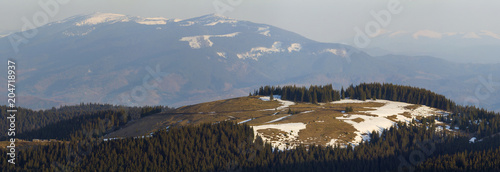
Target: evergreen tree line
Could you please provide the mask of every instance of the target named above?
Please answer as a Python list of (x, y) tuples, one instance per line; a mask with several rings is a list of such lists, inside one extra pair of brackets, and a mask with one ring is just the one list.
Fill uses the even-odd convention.
[[(131, 107), (117, 106), (107, 104), (81, 103), (82, 104), (70, 106), (62, 106), (59, 108), (54, 108), (47, 110), (34, 111), (26, 108), (17, 108), (18, 112), (16, 114), (16, 138), (23, 139), (31, 139), (35, 138), (40, 139), (70, 139), (72, 134), (73, 136), (84, 131), (90, 131), (102, 134), (102, 132), (107, 131), (111, 129), (115, 129), (120, 126), (131, 120), (135, 120), (148, 115), (161, 112), (169, 107), (159, 106)], [(0, 114), (3, 116), (7, 116), (7, 106), (0, 106)], [(9, 127), (10, 123), (4, 122), (6, 123), (0, 123), (0, 129), (6, 131)], [(7, 132), (1, 132), (0, 135), (0, 140), (7, 140)], [(98, 125), (100, 124), (107, 124), (104, 126)]]
[(417, 104), (424, 105), (448, 111), (452, 110), (456, 108), (456, 104), (449, 99), (442, 95), (440, 95), (428, 90), (416, 87), (397, 85), (393, 84), (367, 83), (362, 83), (356, 86), (351, 85), (346, 89), (341, 89), (342, 98), (348, 97), (351, 99), (367, 100), (368, 99), (380, 99)]
[(296, 102), (304, 102), (315, 103), (337, 101), (341, 99), (339, 91), (333, 89), (332, 85), (318, 86), (310, 86), (309, 88), (303, 87), (298, 87), (294, 85), (292, 86), (282, 86), (284, 87), (276, 86), (278, 87), (271, 86), (267, 86), (261, 87), (257, 90), (255, 90), (253, 95), (269, 96), (274, 95), (280, 95), (282, 100), (288, 100)]
[[(338, 147), (304, 146), (289, 150), (278, 150), (269, 144), (263, 142), (260, 137), (254, 138), (253, 130), (247, 125), (239, 125), (229, 122), (223, 122), (216, 124), (204, 124), (197, 126), (175, 127), (157, 132), (152, 137), (141, 139), (132, 138), (102, 142), (91, 147), (82, 147), (77, 140), (66, 143), (54, 143), (48, 146), (20, 150), (16, 166), (6, 164), (6, 156), (0, 156), (3, 171), (58, 171), (62, 165), (74, 171), (369, 171), (396, 171), (400, 168), (406, 169), (413, 168), (418, 171), (500, 171), (500, 140), (496, 138), (488, 139), (471, 145), (466, 138), (435, 131), (436, 126), (432, 118), (424, 122), (398, 123), (394, 126), (380, 133), (372, 132), (369, 142), (364, 142), (355, 147), (349, 145), (345, 148)], [(418, 163), (406, 165), (405, 161), (410, 161), (410, 157), (415, 155), (415, 151), (420, 152), (423, 157)], [(81, 157), (73, 155), (77, 150), (91, 150), (88, 154), (80, 153)], [(1, 149), (0, 154), (6, 154), (5, 150)]]

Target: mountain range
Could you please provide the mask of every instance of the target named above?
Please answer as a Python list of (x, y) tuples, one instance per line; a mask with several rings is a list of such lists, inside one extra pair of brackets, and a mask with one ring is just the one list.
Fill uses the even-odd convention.
[(500, 35), (491, 31), (485, 30), (474, 32), (439, 32), (431, 30), (420, 30), (412, 32), (406, 31), (393, 31), (383, 30), (380, 34), (372, 38), (372, 42), (368, 47), (362, 50), (372, 55), (377, 56), (392, 54), (408, 55), (413, 56), (424, 55), (438, 57), (447, 60), (462, 63), (478, 63), (483, 64), (500, 63), (500, 59), (498, 55), (500, 51), (498, 48), (500, 45)]
[[(447, 61), (436, 57), (395, 55), (373, 56), (346, 44), (318, 42), (289, 31), (269, 25), (234, 19), (214, 14), (188, 19), (169, 19), (161, 17), (150, 18), (107, 13), (95, 13), (88, 15), (80, 15), (36, 28), (37, 34), (26, 43), (19, 45), (17, 53), (12, 47), (11, 38), (22, 33), (16, 33), (0, 38), (0, 56), (15, 60), (18, 68), (16, 91), (18, 95), (18, 105), (36, 109), (83, 102), (93, 102), (129, 105), (161, 105), (179, 106), (245, 95), (262, 85), (306, 85), (331, 83), (337, 88), (363, 82), (386, 82), (427, 88), (443, 94), (459, 103), (467, 103), (498, 111), (500, 106), (500, 93), (495, 90), (499, 87), (496, 83), (500, 70), (500, 64), (464, 64)], [(0, 80), (5, 81), (7, 76), (1, 76)], [(2, 87), (0, 91), (7, 92), (6, 88)], [(6, 70), (6, 66), (0, 66), (1, 70)]]

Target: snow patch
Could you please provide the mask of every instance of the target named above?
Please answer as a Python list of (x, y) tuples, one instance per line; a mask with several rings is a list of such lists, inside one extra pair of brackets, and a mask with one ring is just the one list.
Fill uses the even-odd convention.
[[(281, 103), (282, 106), (278, 107), (275, 109), (267, 109), (263, 110), (266, 111), (281, 110), (287, 108), (292, 105), (295, 105), (295, 103), (291, 101), (281, 100), (281, 96), (279, 95), (275, 95), (273, 96), (274, 100), (275, 100)], [(270, 101), (270, 96), (262, 96), (264, 97), (260, 97), (259, 99), (265, 101)]]
[[(354, 132), (357, 134), (357, 135), (354, 140), (355, 145), (356, 144), (360, 143), (364, 140), (368, 142), (366, 134), (368, 134), (375, 130), (375, 131), (382, 132), (384, 129), (389, 128), (394, 125), (394, 122), (386, 118), (380, 117), (375, 117), (363, 115), (351, 115), (347, 117), (338, 117), (335, 119), (339, 119), (351, 125), (359, 131)], [(359, 123), (352, 120), (359, 118), (363, 119), (363, 121)]]
[(329, 143), (326, 144), (326, 146), (332, 146), (332, 147), (336, 145), (337, 139), (331, 139)]
[(199, 49), (202, 47), (212, 47), (213, 43), (210, 39), (212, 37), (234, 37), (240, 33), (241, 32), (234, 32), (236, 33), (232, 33), (223, 35), (204, 35), (187, 37), (183, 37), (178, 41), (184, 41), (188, 42), (190, 47), (194, 49)]
[(268, 26), (266, 27), (259, 27), (257, 31), (259, 34), (266, 36), (269, 36), (267, 37), (271, 36), (270, 31)]
[(77, 36), (83, 36), (87, 35), (96, 29), (94, 28), (96, 27), (92, 27), (92, 28), (87, 29), (83, 31), (73, 30), (75, 31), (64, 31), (62, 34), (66, 36), (72, 36), (70, 37)]
[(183, 27), (187, 26), (190, 26), (194, 24), (196, 22), (190, 21), (186, 21), (185, 23), (181, 24), (179, 25), (181, 26), (185, 26)]
[(301, 48), (301, 44), (297, 43), (293, 43), (289, 46), (291, 47), (286, 48), (288, 49), (288, 53), (289, 52), (295, 51), (298, 52), (300, 51), (302, 47)]
[[(287, 147), (286, 143), (290, 143), (289, 148), (293, 148), (297, 146), (298, 146), (298, 142), (299, 134), (300, 130), (306, 129), (306, 124), (302, 123), (287, 123), (285, 124), (272, 124), (256, 126), (253, 126), (254, 134), (255, 136), (258, 135), (262, 137), (262, 138), (265, 142), (269, 142), (271, 143), (273, 147), (277, 147), (281, 150), (285, 150)], [(272, 141), (271, 138), (270, 138), (257, 131), (263, 129), (277, 129), (287, 133), (287, 136), (278, 135), (279, 139), (278, 141)]]
[(136, 20), (136, 23), (147, 25), (164, 25), (166, 24), (168, 19), (161, 17), (156, 17), (154, 18), (140, 18)]
[(215, 21), (204, 25), (207, 26), (214, 26), (218, 24), (229, 23), (236, 23), (239, 21), (232, 19), (228, 19), (224, 20), (221, 20)]
[(472, 137), (469, 141), (469, 143), (475, 143), (475, 142), (477, 138), (476, 137)]
[(217, 52), (217, 55), (221, 57), (226, 58), (226, 53), (224, 52)]
[(322, 53), (328, 52), (338, 56), (345, 57), (347, 53), (345, 49), (324, 49)]
[(257, 61), (259, 57), (265, 54), (269, 54), (282, 52), (285, 50), (281, 48), (281, 45), (282, 43), (278, 41), (275, 41), (272, 46), (268, 48), (269, 47), (257, 47), (253, 48), (248, 52), (237, 54), (237, 57), (240, 59), (245, 59), (249, 58)]

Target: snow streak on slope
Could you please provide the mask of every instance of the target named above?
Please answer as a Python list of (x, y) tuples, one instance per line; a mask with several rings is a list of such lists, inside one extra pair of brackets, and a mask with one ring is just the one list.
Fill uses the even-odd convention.
[(285, 116), (269, 121), (265, 123), (272, 123), (280, 121), (286, 118), (291, 116), (291, 114), (286, 116)]
[(187, 37), (183, 37), (178, 41), (186, 41), (188, 42), (190, 47), (194, 49), (199, 49), (202, 47), (212, 47), (213, 43), (210, 39), (212, 37), (234, 37), (240, 33), (238, 32), (234, 32), (236, 33), (232, 33), (223, 35), (204, 35)]
[(250, 121), (254, 119), (252, 118), (239, 122), (238, 123), (238, 124), (242, 124)]
[[(281, 100), (281, 96), (279, 95), (275, 95), (277, 96), (273, 96), (275, 101), (276, 100), (282, 104), (282, 106), (278, 107), (275, 109), (264, 109), (267, 111), (277, 110), (281, 110), (289, 107), (290, 106), (295, 104), (295, 103), (291, 101)], [(260, 97), (259, 99), (265, 101), (269, 101), (270, 99), (270, 97), (268, 96), (262, 96), (264, 97)]]

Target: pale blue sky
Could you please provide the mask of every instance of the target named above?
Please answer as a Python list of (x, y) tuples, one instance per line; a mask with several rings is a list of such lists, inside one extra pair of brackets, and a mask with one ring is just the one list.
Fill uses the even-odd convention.
[[(68, 0), (69, 4), (61, 5), (59, 12), (49, 20), (56, 21), (75, 15), (96, 12), (105, 12), (152, 17), (180, 18), (184, 19), (216, 12), (213, 4), (218, 2), (232, 6), (233, 10), (224, 13), (224, 15), (233, 18), (274, 25), (300, 34), (315, 40), (325, 42), (338, 42), (352, 37), (356, 34), (352, 28), (357, 27), (363, 28), (367, 22), (375, 20), (370, 13), (371, 9), (376, 12), (387, 9), (388, 0), (284, 0), (142, 0)], [(392, 15), (392, 20), (385, 29), (393, 31), (403, 30), (412, 32), (426, 29), (441, 32), (477, 32), (481, 30), (488, 30), (500, 34), (500, 23), (497, 19), (500, 15), (500, 1), (486, 0), (481, 1), (463, 0), (400, 0), (403, 9), (401, 13)], [(41, 2), (54, 1), (56, 0), (5, 0), (0, 2), (0, 33), (20, 30), (22, 25), (22, 17), (32, 18), (35, 13), (43, 10), (37, 3)], [(228, 2), (238, 2), (242, 3), (232, 5)]]

